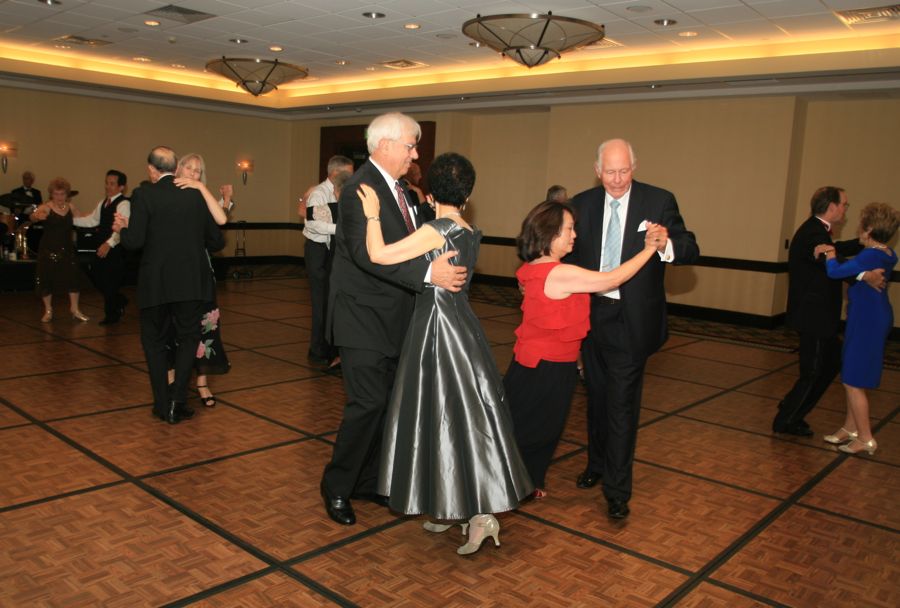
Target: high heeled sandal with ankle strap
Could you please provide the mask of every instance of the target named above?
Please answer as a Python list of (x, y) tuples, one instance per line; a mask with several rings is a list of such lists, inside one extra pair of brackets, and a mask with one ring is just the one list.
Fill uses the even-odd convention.
[(469, 524), (468, 522), (464, 522), (449, 524), (445, 524), (429, 521), (423, 522), (423, 529), (433, 533), (442, 533), (450, 529), (455, 525), (461, 525), (461, 534), (466, 535), (468, 530)]
[(78, 309), (70, 311), (73, 319), (80, 321), (85, 322), (89, 321), (89, 317), (85, 315)]
[(852, 454), (857, 454), (861, 452), (866, 452), (872, 456), (877, 449), (877, 443), (874, 438), (866, 442), (862, 441), (855, 437), (850, 443), (838, 446), (838, 450), (845, 453)]
[(500, 524), (492, 514), (479, 514), (470, 519), (469, 524), (469, 537), (468, 542), (457, 549), (458, 555), (471, 555), (479, 550), (484, 540), (489, 537), (493, 538), (496, 547), (500, 547), (499, 536)]
[(197, 385), (198, 392), (199, 398), (205, 407), (216, 407), (216, 397), (210, 392), (210, 397), (204, 397), (201, 395), (199, 395), (199, 389), (204, 388), (208, 389), (208, 385)]
[(852, 432), (842, 427), (835, 434), (823, 436), (823, 440), (827, 443), (837, 445), (843, 444), (852, 441), (858, 437), (858, 432)]

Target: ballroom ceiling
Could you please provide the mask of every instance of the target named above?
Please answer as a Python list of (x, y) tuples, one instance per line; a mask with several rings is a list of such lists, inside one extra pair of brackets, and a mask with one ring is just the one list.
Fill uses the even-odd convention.
[[(574, 100), (600, 90), (622, 95), (634, 91), (672, 94), (712, 83), (719, 89), (764, 88), (777, 84), (824, 89), (833, 86), (896, 93), (900, 79), (900, 18), (849, 25), (837, 12), (883, 6), (876, 0), (550, 0), (544, 2), (491, 0), (239, 0), (57, 0), (0, 0), (0, 84), (115, 91), (275, 110), (317, 112), (426, 99), (462, 102), (546, 100), (547, 96)], [(566, 54), (559, 60), (529, 70), (484, 47), (476, 49), (460, 31), (463, 23), (479, 14), (550, 12), (606, 25), (606, 43)], [(308, 68), (309, 78), (284, 85), (271, 94), (255, 98), (218, 75), (203, 71), (207, 61), (224, 56), (276, 59)], [(422, 66), (398, 71), (384, 65), (401, 59)], [(363, 13), (380, 12), (384, 18), (372, 19)]]

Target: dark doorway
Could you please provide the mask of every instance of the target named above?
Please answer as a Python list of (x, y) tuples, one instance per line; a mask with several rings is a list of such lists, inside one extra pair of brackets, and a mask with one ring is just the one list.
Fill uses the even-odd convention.
[[(368, 157), (365, 135), (366, 125), (352, 125), (348, 126), (334, 126), (322, 127), (320, 131), (320, 169), (319, 180), (323, 181), (327, 175), (327, 165), (328, 159), (335, 155), (343, 155), (353, 160), (355, 169), (362, 165)], [(418, 151), (419, 157), (417, 163), (425, 176), (434, 158), (435, 126), (435, 121), (425, 121), (419, 123), (422, 131), (422, 135), (419, 141)]]

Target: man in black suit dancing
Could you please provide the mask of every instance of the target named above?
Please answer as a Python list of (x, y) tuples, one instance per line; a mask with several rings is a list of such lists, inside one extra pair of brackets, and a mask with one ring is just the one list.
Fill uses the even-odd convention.
[(569, 261), (592, 270), (609, 270), (638, 253), (644, 245), (645, 221), (662, 224), (668, 229), (669, 239), (660, 247), (658, 258), (653, 258), (629, 281), (616, 290), (595, 294), (591, 298), (591, 329), (582, 347), (588, 393), (588, 465), (576, 481), (579, 488), (590, 488), (601, 480), (610, 518), (627, 518), (632, 488), (632, 468), (637, 434), (644, 369), (647, 358), (659, 349), (667, 339), (667, 326), (664, 276), (666, 263), (691, 264), (700, 254), (693, 234), (686, 229), (673, 193), (632, 179), (636, 161), (631, 145), (622, 139), (612, 139), (600, 145), (595, 169), (603, 185), (578, 194), (571, 202), (577, 211), (577, 239)]
[[(417, 228), (414, 209), (410, 206), (407, 192), (398, 180), (418, 156), (417, 143), (421, 133), (419, 125), (410, 117), (396, 112), (375, 117), (367, 129), (367, 146), (370, 157), (346, 183), (341, 192), (335, 242), (336, 248), (331, 277), (327, 327), (340, 351), (347, 402), (330, 461), (325, 468), (320, 486), (327, 514), (338, 523), (351, 526), (356, 521), (350, 498), (369, 499), (386, 506), (388, 500), (375, 494), (383, 419), (392, 388), (398, 359), (414, 306), (414, 294), (423, 290), (426, 282), (457, 292), (465, 282), (466, 270), (450, 265), (448, 259), (456, 252), (448, 252), (430, 264), (424, 257), (395, 265), (384, 266), (370, 263), (366, 247), (366, 226), (369, 221), (380, 221), (386, 244), (401, 240)], [(365, 217), (357, 191), (362, 183), (372, 186), (381, 201), (380, 217)]]
[[(843, 293), (841, 281), (829, 279), (826, 273), (824, 256), (816, 256), (814, 251), (817, 246), (833, 244), (840, 257), (856, 255), (863, 248), (858, 239), (833, 242), (831, 237), (833, 226), (842, 222), (849, 204), (844, 189), (827, 185), (816, 190), (811, 199), (811, 215), (797, 230), (792, 239), (789, 251), (789, 286), (786, 324), (800, 333), (799, 378), (780, 403), (773, 424), (773, 432), (806, 437), (812, 436), (813, 432), (804, 418), (815, 406), (839, 371), (841, 360), (841, 343), (839, 335)], [(880, 291), (884, 286), (883, 270), (860, 273), (857, 279), (864, 279), (874, 288)]]
[[(172, 149), (161, 146), (153, 149), (148, 156), (148, 171), (151, 183), (133, 191), (130, 219), (117, 213), (113, 229), (120, 233), (121, 244), (128, 249), (143, 249), (140, 263), (138, 283), (138, 303), (140, 310), (141, 340), (147, 362), (154, 401), (153, 414), (173, 425), (193, 415), (193, 410), (186, 405), (187, 387), (199, 343), (204, 303), (213, 300), (214, 280), (206, 250), (217, 251), (226, 245), (221, 232), (215, 223), (200, 192), (192, 188), (180, 189), (173, 182), (177, 159)], [(172, 326), (177, 340), (174, 386), (168, 387), (166, 346)]]

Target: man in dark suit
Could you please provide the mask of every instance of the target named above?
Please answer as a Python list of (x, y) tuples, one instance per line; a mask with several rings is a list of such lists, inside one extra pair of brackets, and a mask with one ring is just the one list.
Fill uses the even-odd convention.
[(687, 231), (673, 193), (632, 179), (636, 161), (630, 144), (620, 138), (601, 143), (595, 168), (602, 185), (579, 194), (571, 201), (577, 212), (577, 240), (569, 260), (591, 270), (609, 270), (638, 253), (644, 245), (645, 220), (667, 227), (669, 239), (660, 246), (658, 258), (653, 258), (629, 281), (614, 291), (594, 294), (591, 299), (591, 329), (582, 347), (588, 396), (588, 465), (576, 481), (579, 488), (590, 488), (601, 480), (610, 518), (620, 519), (628, 516), (632, 485), (632, 469), (637, 433), (644, 369), (647, 358), (659, 349), (667, 339), (667, 326), (664, 276), (666, 263), (689, 264), (697, 259), (700, 252), (692, 232)]
[(107, 172), (105, 179), (105, 198), (98, 203), (91, 214), (73, 218), (74, 225), (81, 227), (96, 227), (95, 234), (98, 243), (94, 259), (90, 263), (90, 276), (95, 285), (104, 296), (104, 318), (100, 321), (100, 325), (116, 324), (120, 319), (128, 299), (120, 293), (125, 271), (125, 259), (122, 249), (119, 245), (120, 235), (114, 232), (112, 228), (115, 214), (119, 214), (126, 218), (130, 217), (130, 200), (123, 195), (127, 182), (127, 176), (120, 171), (112, 169)]
[[(141, 340), (147, 362), (154, 401), (154, 414), (169, 423), (174, 424), (193, 415), (193, 410), (186, 405), (187, 386), (199, 342), (204, 303), (212, 300), (214, 287), (213, 276), (206, 250), (217, 251), (225, 246), (224, 238), (209, 212), (200, 191), (192, 188), (180, 189), (173, 182), (177, 159), (172, 149), (160, 146), (153, 149), (148, 157), (148, 170), (151, 183), (133, 191), (130, 219), (117, 214), (113, 229), (119, 231), (122, 245), (129, 249), (143, 249), (138, 277), (138, 304), (140, 308)], [(166, 347), (170, 332), (173, 327), (177, 342), (174, 386), (168, 387)]]
[[(826, 273), (824, 256), (817, 256), (814, 249), (821, 245), (833, 245), (841, 257), (856, 255), (862, 248), (858, 239), (833, 242), (831, 237), (833, 226), (842, 222), (849, 204), (843, 188), (827, 186), (816, 190), (811, 199), (811, 215), (796, 231), (790, 245), (788, 262), (789, 286), (786, 321), (788, 326), (798, 331), (800, 338), (799, 361), (799, 376), (795, 384), (780, 403), (773, 424), (773, 432), (808, 437), (814, 434), (804, 418), (813, 408), (832, 382), (840, 368), (841, 356), (841, 343), (839, 335), (843, 293), (841, 281), (829, 279)], [(879, 292), (883, 286), (883, 270), (861, 273), (856, 279), (864, 279)]]
[[(338, 203), (339, 209), (335, 240), (336, 251), (331, 273), (327, 327), (335, 345), (339, 347), (347, 402), (330, 461), (324, 471), (320, 489), (328, 516), (339, 524), (352, 525), (356, 520), (349, 498), (367, 499), (386, 505), (386, 498), (375, 495), (384, 414), (391, 393), (398, 359), (414, 306), (414, 293), (422, 291), (426, 282), (457, 292), (465, 281), (465, 270), (450, 265), (448, 259), (455, 252), (449, 252), (430, 264), (424, 257), (399, 264), (383, 266), (371, 263), (366, 248), (366, 226), (369, 221), (380, 221), (386, 244), (399, 241), (417, 228), (407, 193), (398, 180), (418, 156), (416, 148), (422, 130), (412, 118), (398, 113), (388, 113), (375, 118), (367, 129), (367, 145), (370, 157), (343, 186)], [(379, 196), (381, 207), (379, 217), (365, 217), (357, 194), (360, 184), (370, 185)]]
[(22, 173), (22, 178), (23, 186), (13, 189), (10, 193), (18, 203), (25, 204), (33, 204), (38, 205), (42, 203), (42, 195), (40, 190), (33, 187), (35, 176), (32, 171), (28, 170)]

